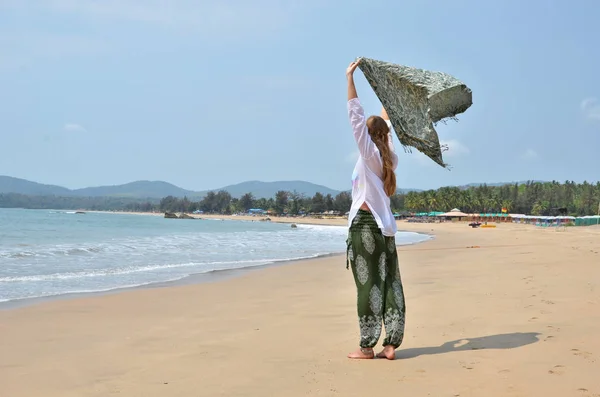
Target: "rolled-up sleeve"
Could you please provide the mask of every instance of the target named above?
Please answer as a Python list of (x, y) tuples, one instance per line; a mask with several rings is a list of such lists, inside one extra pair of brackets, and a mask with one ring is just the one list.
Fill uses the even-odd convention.
[(364, 111), (357, 97), (353, 99), (349, 100), (347, 105), (349, 117), (353, 132), (361, 157), (368, 160), (375, 152), (376, 147), (368, 133)]

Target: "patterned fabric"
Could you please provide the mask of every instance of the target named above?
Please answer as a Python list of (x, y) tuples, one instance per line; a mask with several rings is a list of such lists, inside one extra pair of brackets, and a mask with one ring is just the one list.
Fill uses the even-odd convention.
[(458, 114), (465, 112), (472, 104), (472, 92), (464, 83), (445, 73), (428, 71), (366, 58), (361, 58), (359, 67), (387, 112), (393, 127), (402, 145), (407, 149), (413, 147), (425, 154), (442, 167), (447, 166), (442, 157), (442, 150), (448, 149), (440, 146), (439, 140), (434, 124), (447, 118), (453, 118)]
[(367, 211), (359, 210), (350, 227), (347, 243), (347, 268), (351, 266), (357, 289), (357, 304), (360, 333), (360, 346), (364, 348), (370, 348), (376, 345), (380, 337), (383, 323), (386, 333), (386, 337), (382, 345), (391, 345), (396, 348), (403, 342), (405, 323), (405, 301), (399, 269), (395, 241), (395, 237), (389, 237), (383, 236), (372, 214)]

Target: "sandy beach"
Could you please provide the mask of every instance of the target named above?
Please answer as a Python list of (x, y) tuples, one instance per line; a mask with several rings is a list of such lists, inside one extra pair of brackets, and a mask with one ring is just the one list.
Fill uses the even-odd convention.
[[(407, 303), (406, 336), (395, 361), (381, 360), (351, 361), (345, 355), (356, 348), (358, 341), (354, 282), (342, 255), (253, 270), (240, 276), (211, 283), (130, 290), (113, 294), (52, 301), (0, 312), (0, 397), (169, 396), (360, 396), (372, 394), (418, 396), (600, 396), (600, 229), (593, 227), (570, 228), (560, 231), (504, 223), (489, 229), (472, 229), (463, 224), (413, 224), (399, 221), (399, 229), (435, 234), (435, 240), (398, 249)], [(345, 225), (345, 219), (317, 221)]]

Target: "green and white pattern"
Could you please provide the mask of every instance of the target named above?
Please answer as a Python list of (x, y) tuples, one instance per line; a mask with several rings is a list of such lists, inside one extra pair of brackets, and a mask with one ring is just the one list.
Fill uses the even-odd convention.
[(425, 154), (442, 167), (446, 167), (442, 157), (442, 149), (434, 124), (448, 118), (453, 118), (458, 114), (465, 112), (472, 104), (472, 92), (464, 83), (450, 75), (440, 72), (436, 72), (399, 65), (367, 58), (361, 58), (359, 67), (389, 115), (393, 127), (402, 145), (406, 147), (413, 147)]
[(350, 228), (347, 243), (347, 262), (353, 273), (357, 289), (357, 304), (360, 334), (360, 346), (366, 348), (375, 346), (380, 338), (383, 323), (387, 336), (382, 344), (397, 347), (402, 343), (404, 335), (405, 313), (405, 303), (394, 237), (383, 236), (372, 214), (366, 211), (359, 210), (360, 216), (355, 217)]

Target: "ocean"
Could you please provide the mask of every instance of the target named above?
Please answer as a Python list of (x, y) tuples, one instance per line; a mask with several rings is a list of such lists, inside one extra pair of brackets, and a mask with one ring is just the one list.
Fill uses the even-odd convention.
[[(288, 224), (264, 222), (217, 220), (188, 220), (166, 219), (160, 216), (148, 216), (129, 214), (86, 213), (81, 215), (71, 211), (0, 209), (0, 302), (10, 302), (36, 298), (61, 296), (66, 294), (99, 292), (176, 281), (195, 275), (316, 257), (345, 251), (347, 227), (300, 225), (294, 229)], [(411, 232), (398, 232), (397, 245), (412, 244), (427, 240), (429, 236)]]

